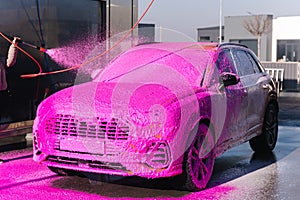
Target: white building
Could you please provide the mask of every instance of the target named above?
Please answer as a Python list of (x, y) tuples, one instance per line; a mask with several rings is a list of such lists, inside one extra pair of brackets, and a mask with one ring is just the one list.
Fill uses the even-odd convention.
[(273, 20), (272, 43), (272, 60), (273, 62), (283, 59), (281, 60), (288, 61), (300, 61), (300, 16), (291, 16), (289, 17), (279, 17)]

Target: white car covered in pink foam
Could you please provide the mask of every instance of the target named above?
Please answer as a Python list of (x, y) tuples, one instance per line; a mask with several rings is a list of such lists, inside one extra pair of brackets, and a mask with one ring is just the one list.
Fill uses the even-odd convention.
[(246, 47), (234, 44), (196, 43), (154, 43), (136, 46), (117, 57), (97, 75), (93, 81), (67, 88), (56, 93), (46, 99), (39, 105), (33, 129), (34, 147), (34, 160), (45, 164), (53, 171), (57, 173), (86, 172), (126, 176), (137, 176), (151, 178), (178, 176), (181, 183), (187, 190), (198, 190), (205, 187), (211, 176), (215, 158), (231, 147), (249, 141), (252, 149), (257, 152), (265, 152), (272, 151), (276, 144), (278, 129), (278, 107), (276, 90), (270, 77), (266, 73), (254, 54)]

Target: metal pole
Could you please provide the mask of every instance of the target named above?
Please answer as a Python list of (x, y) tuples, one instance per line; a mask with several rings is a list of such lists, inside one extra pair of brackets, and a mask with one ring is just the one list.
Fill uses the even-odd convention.
[(159, 41), (162, 42), (163, 33), (162, 26), (160, 26), (159, 29)]
[(220, 22), (219, 27), (219, 44), (223, 43), (222, 42), (222, 0), (220, 0), (220, 5), (219, 20), (219, 24)]
[(134, 25), (134, 0), (132, 0), (131, 3), (131, 27), (135, 26)]
[(107, 36), (108, 34), (108, 40), (111, 36), (111, 1), (109, 0), (107, 0), (107, 13), (108, 11), (107, 15), (108, 19), (107, 20), (107, 34), (108, 32)]

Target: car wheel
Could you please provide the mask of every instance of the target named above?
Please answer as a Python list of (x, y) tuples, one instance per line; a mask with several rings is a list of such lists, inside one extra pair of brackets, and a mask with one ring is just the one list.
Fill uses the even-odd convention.
[(182, 175), (184, 179), (184, 189), (192, 191), (198, 191), (201, 189), (205, 188), (207, 184), (210, 179), (213, 169), (214, 163), (214, 152), (212, 147), (213, 143), (212, 137), (213, 139), (212, 131), (204, 124), (199, 124), (198, 132), (195, 138), (189, 148), (185, 154), (185, 159), (183, 166), (183, 173)]
[(58, 175), (63, 176), (72, 176), (76, 175), (76, 172), (72, 170), (69, 170), (55, 167), (49, 166), (48, 167), (50, 170)]
[(268, 152), (272, 151), (275, 147), (277, 141), (278, 133), (278, 110), (276, 105), (272, 103), (268, 105), (266, 110), (264, 119), (263, 126), (262, 134), (253, 138), (249, 141), (251, 147), (253, 151), (262, 153), (264, 152)]
[(26, 141), (19, 143), (15, 144), (15, 147), (18, 149), (23, 149), (27, 148), (27, 141)]

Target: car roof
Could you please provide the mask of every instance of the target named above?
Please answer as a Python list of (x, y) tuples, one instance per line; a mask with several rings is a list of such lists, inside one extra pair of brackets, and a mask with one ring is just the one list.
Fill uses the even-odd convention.
[(152, 43), (144, 43), (140, 44), (133, 48), (135, 50), (141, 48), (156, 48), (167, 51), (175, 51), (189, 49), (193, 49), (198, 50), (207, 51), (215, 49), (218, 45), (218, 43), (208, 42), (154, 42)]
[(249, 49), (247, 46), (239, 43), (235, 43), (227, 42), (219, 44), (220, 43), (210, 42), (152, 42), (148, 43), (144, 43), (140, 44), (133, 48), (131, 49), (134, 50), (141, 48), (154, 48), (163, 50), (171, 52), (176, 52), (182, 50), (193, 49), (197, 51), (216, 51), (217, 49), (230, 48), (240, 48)]
[(222, 43), (218, 45), (218, 48), (231, 47), (244, 48), (249, 49), (247, 46), (239, 43)]

